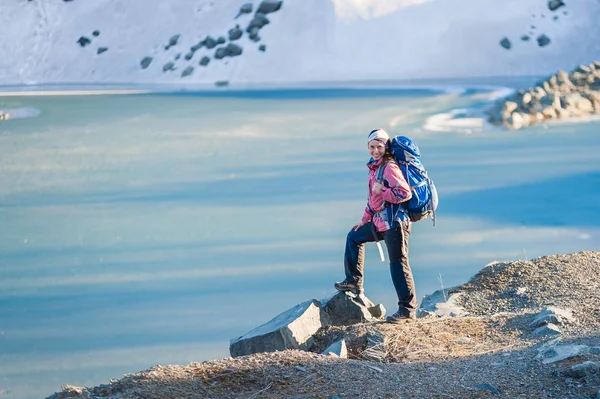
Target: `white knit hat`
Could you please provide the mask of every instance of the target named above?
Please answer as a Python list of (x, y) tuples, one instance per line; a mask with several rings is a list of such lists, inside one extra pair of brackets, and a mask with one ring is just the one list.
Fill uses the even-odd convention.
[(380, 128), (373, 130), (369, 133), (368, 139), (368, 143), (369, 142), (373, 140), (377, 140), (386, 143), (390, 138), (387, 132)]

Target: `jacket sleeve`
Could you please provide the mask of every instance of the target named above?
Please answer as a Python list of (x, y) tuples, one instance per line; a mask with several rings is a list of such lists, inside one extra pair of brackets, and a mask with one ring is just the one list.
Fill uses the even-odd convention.
[(412, 197), (411, 189), (398, 165), (391, 161), (384, 170), (383, 177), (388, 184), (382, 188), (381, 195), (385, 201), (396, 204), (407, 201)]
[(372, 221), (373, 213), (371, 209), (367, 203), (367, 205), (362, 216), (361, 221), (365, 224), (366, 224)]

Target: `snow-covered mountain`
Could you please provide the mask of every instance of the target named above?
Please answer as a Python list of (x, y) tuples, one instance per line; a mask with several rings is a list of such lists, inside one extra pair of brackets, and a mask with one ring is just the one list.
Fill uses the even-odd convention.
[(545, 74), (600, 59), (600, 2), (595, 0), (282, 0), (54, 0), (1, 0), (0, 8), (0, 85), (91, 82), (209, 84), (219, 81), (246, 83), (373, 80)]

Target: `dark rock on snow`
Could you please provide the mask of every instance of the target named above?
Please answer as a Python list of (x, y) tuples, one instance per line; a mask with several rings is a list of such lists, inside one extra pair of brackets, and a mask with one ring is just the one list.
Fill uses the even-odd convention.
[(151, 63), (153, 59), (152, 57), (144, 57), (140, 63), (142, 69), (146, 69)]
[(177, 45), (178, 42), (180, 38), (180, 36), (178, 33), (170, 38), (168, 43), (166, 47), (165, 45), (165, 50), (167, 50), (172, 47), (176, 45)]
[(271, 22), (269, 20), (263, 13), (256, 13), (252, 20), (250, 22), (246, 30), (249, 34), (252, 29), (252, 28), (256, 28), (260, 29)]
[(167, 62), (163, 67), (163, 72), (169, 71), (173, 71), (175, 70), (175, 66), (173, 62)]
[(218, 42), (213, 38), (210, 35), (206, 37), (203, 42), (207, 49), (211, 49), (217, 46)]
[(271, 13), (277, 11), (281, 8), (282, 2), (283, 1), (273, 0), (266, 0), (262, 1), (258, 8), (257, 13), (261, 13), (266, 14)]
[(88, 38), (84, 36), (81, 36), (77, 41), (78, 44), (82, 47), (84, 47), (90, 44), (91, 42), (92, 41)]
[(500, 41), (500, 45), (504, 48), (508, 50), (511, 49), (512, 45), (510, 40), (509, 39), (505, 37)]
[(559, 8), (565, 6), (565, 3), (561, 0), (549, 0), (548, 2), (548, 6), (549, 10), (554, 11)]
[(207, 66), (209, 64), (210, 60), (211, 59), (207, 56), (203, 56), (199, 63), (200, 66)]
[(241, 38), (243, 33), (241, 29), (240, 30), (239, 25), (236, 26), (228, 31), (228, 36), (230, 41), (234, 41), (239, 39)]
[(537, 39), (538, 44), (540, 47), (544, 47), (548, 45), (551, 41), (549, 37), (544, 34), (541, 34)]
[(240, 15), (245, 14), (251, 13), (253, 9), (253, 7), (252, 3), (247, 3), (243, 5), (242, 5), (237, 16), (234, 18), (238, 18)]
[(194, 67), (190, 66), (186, 67), (188, 68), (185, 68), (181, 75), (182, 78), (188, 76), (192, 74), (194, 70)]

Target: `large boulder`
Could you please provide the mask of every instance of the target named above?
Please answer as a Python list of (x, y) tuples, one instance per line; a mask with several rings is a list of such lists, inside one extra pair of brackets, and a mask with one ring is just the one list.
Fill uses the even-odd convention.
[(289, 349), (305, 349), (311, 344), (310, 340), (313, 334), (322, 327), (330, 323), (329, 316), (323, 310), (319, 301), (313, 299), (297, 305), (264, 324), (237, 338), (230, 340), (230, 353), (232, 357), (246, 355), (261, 352), (270, 352)]
[(338, 292), (330, 297), (320, 301), (314, 299), (297, 305), (275, 317), (270, 321), (252, 330), (246, 334), (230, 341), (230, 354), (234, 357), (260, 352), (271, 352), (279, 350), (294, 349), (307, 350), (313, 342), (312, 336), (321, 328), (330, 325), (348, 325), (383, 319), (386, 310), (381, 304), (375, 305), (363, 294), (357, 296), (349, 292)]
[(342, 326), (356, 324), (383, 318), (385, 314), (385, 308), (381, 305), (375, 305), (363, 294), (359, 295), (355, 295), (349, 292), (339, 292), (331, 297), (321, 301), (325, 313), (328, 315), (331, 325)]

